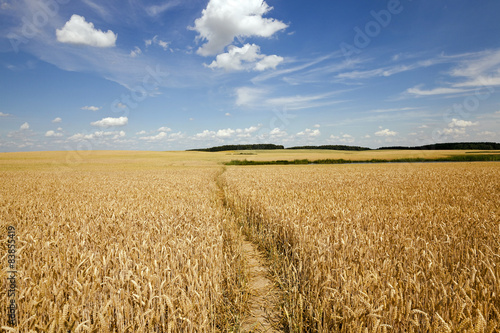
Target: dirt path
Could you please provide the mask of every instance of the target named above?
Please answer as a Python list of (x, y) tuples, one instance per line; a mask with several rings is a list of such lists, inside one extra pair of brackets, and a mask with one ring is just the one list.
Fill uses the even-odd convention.
[(269, 273), (265, 263), (265, 260), (262, 254), (251, 241), (243, 240), (243, 253), (249, 269), (249, 279), (247, 287), (249, 292), (248, 307), (249, 308), (247, 316), (243, 321), (241, 327), (241, 332), (280, 332), (276, 329), (279, 319), (279, 310), (277, 306), (279, 299), (278, 289), (269, 278)]
[[(244, 239), (244, 235), (241, 235), (242, 245), (242, 253), (248, 274), (248, 281), (246, 287), (246, 291), (248, 295), (246, 316), (242, 320), (240, 328), (240, 332), (281, 332), (277, 327), (279, 326), (280, 314), (279, 305), (279, 290), (268, 276), (270, 276), (263, 253), (259, 251), (256, 245), (250, 241)], [(216, 181), (220, 198), (224, 203), (224, 205), (233, 216), (232, 208), (227, 206), (223, 186), (223, 182), (220, 181), (221, 175), (225, 172), (225, 168), (216, 176)]]

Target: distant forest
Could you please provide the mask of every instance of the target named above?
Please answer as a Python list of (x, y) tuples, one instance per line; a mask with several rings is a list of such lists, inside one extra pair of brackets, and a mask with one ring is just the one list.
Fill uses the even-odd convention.
[(284, 146), (280, 145), (268, 144), (247, 144), (243, 145), (226, 145), (208, 148), (196, 149), (191, 149), (187, 151), (195, 151), (214, 152), (224, 151), (247, 150), (269, 150), (284, 149)]
[[(269, 150), (292, 149), (310, 149), (333, 150), (359, 151), (372, 150), (372, 149), (365, 147), (338, 145), (305, 146), (290, 147), (286, 148), (282, 145), (268, 144), (246, 144), (242, 145), (226, 145), (208, 148), (192, 149), (187, 151), (196, 151), (213, 152), (226, 151), (249, 150)], [(413, 147), (402, 146), (382, 147), (376, 149), (380, 150), (500, 150), (500, 143), (488, 142), (462, 142), (458, 143), (439, 143)]]

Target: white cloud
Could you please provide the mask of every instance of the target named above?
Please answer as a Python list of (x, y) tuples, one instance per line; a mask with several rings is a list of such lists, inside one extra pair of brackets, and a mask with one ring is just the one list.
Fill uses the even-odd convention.
[(398, 133), (394, 131), (392, 131), (388, 129), (384, 129), (374, 133), (377, 136), (383, 136), (387, 137), (396, 136)]
[(125, 137), (126, 133), (124, 131), (120, 131), (114, 135), (113, 139), (117, 139), (120, 138)]
[(430, 90), (422, 90), (421, 91), (420, 86), (415, 86), (415, 87), (407, 89), (407, 93), (418, 96), (430, 96), (434, 95), (451, 94), (462, 93), (467, 91), (468, 90), (461, 89), (447, 88), (445, 87), (437, 88)]
[(456, 77), (462, 77), (466, 78), (466, 81), (454, 84), (454, 87), (476, 87), (495, 86), (500, 85), (500, 50), (496, 50), (492, 51), (486, 51), (477, 53), (472, 55), (472, 59), (466, 59), (450, 72), (450, 75)]
[(229, 113), (225, 113), (225, 116), (230, 117), (231, 115), (231, 113), (227, 112)]
[(96, 132), (89, 134), (77, 133), (68, 138), (68, 140), (74, 141), (91, 140), (107, 138), (112, 137), (113, 140), (116, 139), (120, 138), (125, 136), (127, 134), (123, 131), (96, 131)]
[(302, 95), (290, 96), (273, 98), (266, 100), (266, 104), (268, 104), (272, 106), (285, 107), (289, 110), (297, 110), (330, 105), (340, 103), (340, 101), (333, 100), (329, 98), (335, 93), (323, 93), (325, 94), (309, 95), (304, 96)]
[(341, 136), (337, 136), (333, 135), (330, 136), (330, 139), (332, 139), (338, 142), (343, 143), (351, 143), (355, 142), (355, 138), (352, 136), (348, 134), (342, 134)]
[(316, 124), (312, 127), (319, 128), (322, 126), (320, 124)]
[(270, 18), (261, 17), (273, 9), (265, 1), (259, 0), (248, 0), (244, 1), (232, 0), (210, 0), (207, 6), (203, 11), (201, 17), (195, 20), (194, 27), (189, 27), (198, 33), (197, 40), (207, 41), (196, 52), (203, 56), (214, 55), (223, 51), (226, 46), (232, 43), (235, 37), (249, 37), (253, 36), (264, 37), (270, 37), (277, 32), (286, 28), (286, 24), (280, 21)]
[(305, 130), (298, 133), (297, 132), (297, 136), (310, 137), (316, 137), (320, 135), (321, 134), (319, 129), (312, 130), (308, 128), (305, 129)]
[(396, 108), (382, 109), (378, 109), (372, 110), (369, 112), (378, 113), (385, 113), (394, 112), (407, 111), (416, 110), (420, 108), (410, 107), (402, 107), (400, 108)]
[(269, 133), (270, 137), (273, 138), (282, 138), (288, 136), (288, 133), (286, 131), (282, 130), (279, 128), (273, 128)]
[(150, 6), (145, 8), (146, 13), (151, 16), (156, 16), (162, 14), (162, 13), (171, 9), (177, 6), (182, 2), (178, 1), (169, 1), (160, 5), (156, 5)]
[(0, 117), (6, 117), (11, 115), (7, 113), (0, 112)]
[(493, 132), (489, 131), (484, 131), (477, 134), (480, 136), (484, 136), (493, 137), (497, 136), (497, 134)]
[(162, 127), (161, 127), (156, 131), (161, 132), (170, 132), (171, 130), (172, 129), (165, 126)]
[[(277, 65), (283, 61), (283, 58), (275, 55), (267, 56), (260, 53), (260, 47), (255, 44), (246, 44), (240, 48), (232, 45), (228, 48), (228, 52), (217, 55), (216, 59), (210, 65), (206, 66), (213, 69), (220, 68), (229, 71), (253, 70), (262, 71), (270, 68), (275, 69)], [(255, 63), (259, 58), (260, 62)]]
[(163, 48), (165, 51), (167, 50), (170, 43), (159, 39), (157, 35), (156, 35), (152, 38), (153, 39), (145, 40), (145, 44), (146, 48), (154, 44), (159, 46)]
[(85, 106), (81, 108), (82, 110), (97, 111), (101, 109), (101, 107), (91, 106)]
[(127, 117), (123, 117), (115, 118), (107, 117), (109, 118), (103, 118), (102, 120), (96, 121), (91, 123), (92, 126), (107, 128), (107, 127), (120, 126), (124, 126), (128, 124), (128, 119)]
[(147, 133), (146, 131), (142, 130), (143, 131), (136, 132), (136, 135), (143, 135)]
[(447, 128), (443, 129), (443, 133), (449, 135), (457, 135), (464, 134), (466, 133), (465, 128), (461, 127), (463, 128)]
[(458, 127), (465, 128), (463, 127), (475, 126), (479, 124), (478, 122), (464, 121), (466, 120), (457, 119), (453, 118), (451, 122), (447, 125), (451, 128)]
[(20, 130), (26, 130), (30, 128), (30, 125), (26, 122), (24, 123), (20, 126)]
[(256, 64), (255, 69), (255, 70), (259, 71), (263, 71), (269, 69), (276, 69), (277, 66), (284, 60), (282, 57), (275, 55), (271, 55), (269, 56), (265, 56)]
[(59, 117), (57, 117), (51, 121), (53, 122), (51, 123), (61, 123), (62, 121), (63, 120)]
[(195, 136), (196, 139), (202, 139), (214, 137), (217, 134), (213, 131), (205, 130), (203, 132), (199, 133), (198, 132)]
[(227, 138), (232, 136), (236, 131), (230, 128), (226, 129), (222, 129), (217, 131), (216, 136), (220, 138)]
[(241, 128), (235, 129), (230, 128), (224, 129), (220, 129), (216, 131), (206, 130), (200, 133), (198, 133), (192, 138), (197, 139), (224, 139), (233, 137), (242, 138), (249, 138), (263, 126), (259, 124), (258, 126), (251, 126), (247, 128), (239, 129)]
[(139, 47), (135, 46), (134, 51), (133, 49), (130, 53), (130, 56), (134, 58), (141, 54), (142, 54), (142, 50)]
[(235, 132), (236, 132), (238, 137), (241, 138), (248, 137), (246, 138), (251, 137), (251, 134), (257, 131), (261, 128), (261, 125), (257, 126), (252, 126), (248, 128), (242, 129), (236, 129)]
[(242, 106), (251, 104), (255, 101), (262, 97), (262, 96), (265, 92), (264, 90), (256, 88), (245, 87), (241, 87), (236, 89), (236, 94), (237, 96), (236, 101), (236, 105), (238, 106)]
[(64, 26), (63, 28), (56, 30), (57, 40), (62, 43), (85, 45), (96, 47), (114, 47), (118, 36), (110, 30), (104, 32), (94, 28), (94, 23), (86, 22), (85, 17), (74, 14)]
[(52, 130), (50, 130), (45, 133), (45, 137), (62, 137), (63, 135), (62, 133), (58, 133)]

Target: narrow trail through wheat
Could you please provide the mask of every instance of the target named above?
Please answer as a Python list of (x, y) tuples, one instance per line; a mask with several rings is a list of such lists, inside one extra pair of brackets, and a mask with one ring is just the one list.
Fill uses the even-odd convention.
[(243, 243), (243, 253), (249, 272), (249, 279), (247, 289), (249, 294), (248, 305), (249, 310), (247, 316), (243, 321), (241, 327), (241, 331), (246, 332), (280, 332), (275, 328), (276, 324), (279, 320), (279, 315), (277, 307), (279, 296), (277, 288), (269, 278), (269, 273), (263, 255), (252, 242), (245, 240)]
[[(247, 281), (245, 288), (247, 299), (246, 305), (247, 310), (241, 322), (240, 332), (281, 332), (277, 329), (280, 320), (279, 301), (280, 297), (279, 290), (270, 278), (270, 274), (266, 260), (262, 251), (258, 249), (257, 245), (245, 237), (240, 230), (241, 248), (241, 253), (244, 259), (246, 271)], [(221, 177), (225, 169), (216, 177), (216, 183), (218, 187), (220, 199), (224, 201), (224, 205), (230, 214), (234, 216), (232, 209), (228, 207), (225, 199), (224, 188), (221, 181)]]

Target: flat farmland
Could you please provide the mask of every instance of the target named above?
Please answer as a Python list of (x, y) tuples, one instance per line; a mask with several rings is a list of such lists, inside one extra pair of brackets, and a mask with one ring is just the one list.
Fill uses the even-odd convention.
[[(21, 332), (199, 332), (230, 331), (235, 320), (232, 316), (238, 308), (238, 299), (229, 294), (238, 286), (230, 286), (239, 270), (237, 266), (238, 255), (234, 253), (230, 226), (222, 201), (218, 199), (215, 178), (220, 168), (177, 167), (159, 168), (137, 164), (133, 159), (108, 164), (82, 163), (72, 168), (55, 164), (54, 169), (44, 164), (39, 171), (37, 162), (19, 171), (0, 171), (0, 214), (2, 241), (0, 248), (3, 269), (7, 265), (7, 228), (14, 225), (17, 238), (17, 257), (16, 296), (18, 327)], [(7, 270), (1, 269), (0, 326), (7, 326)]]
[(376, 165), (232, 167), (223, 174), (228, 202), (243, 220), (244, 231), (270, 255), (273, 271), (284, 294), (283, 307), (283, 325), (291, 331), (351, 332), (355, 331), (384, 332), (469, 332), (492, 332), (500, 329), (500, 180), (500, 165), (496, 163), (429, 163), (425, 164), (380, 164)]
[[(43, 152), (0, 154), (0, 255), (1, 261), (0, 326), (7, 327), (7, 228), (14, 225), (16, 234), (16, 295), (18, 330), (25, 332), (229, 332), (248, 331), (253, 319), (248, 304), (256, 305), (250, 289), (252, 272), (242, 245), (246, 238), (262, 253), (267, 276), (278, 289), (273, 318), (279, 318), (267, 326), (283, 332), (439, 332), (494, 332), (500, 330), (500, 164), (496, 162), (364, 164), (351, 165), (225, 166), (220, 163), (232, 160), (239, 152), (208, 153), (194, 152)], [(276, 153), (255, 151), (240, 158), (256, 157), (268, 160), (304, 158), (315, 159), (316, 151)], [(354, 159), (375, 158), (368, 152), (353, 152)], [(329, 152), (328, 158), (342, 158), (343, 152)], [(405, 153), (383, 152), (399, 158)]]

